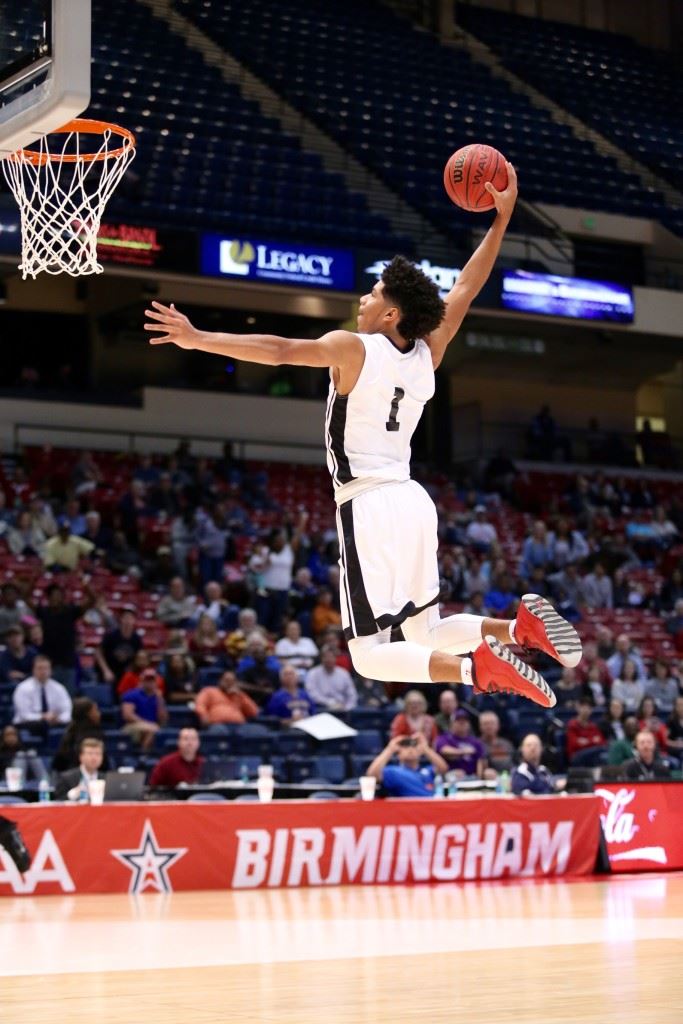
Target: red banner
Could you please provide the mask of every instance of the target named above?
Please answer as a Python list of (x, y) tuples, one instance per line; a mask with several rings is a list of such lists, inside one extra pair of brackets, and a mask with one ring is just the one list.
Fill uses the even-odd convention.
[(649, 871), (683, 868), (683, 788), (680, 784), (630, 783), (602, 784), (595, 791), (602, 804), (601, 818), (612, 872)]
[(0, 848), (0, 894), (96, 893), (417, 882), (579, 875), (594, 871), (599, 837), (597, 797), (589, 796), (519, 800), (502, 798), (454, 801), (409, 800), (316, 802), (283, 801), (267, 805), (174, 803), (47, 807), (38, 805), (3, 809), (19, 826), (34, 860), (31, 868), (23, 878)]

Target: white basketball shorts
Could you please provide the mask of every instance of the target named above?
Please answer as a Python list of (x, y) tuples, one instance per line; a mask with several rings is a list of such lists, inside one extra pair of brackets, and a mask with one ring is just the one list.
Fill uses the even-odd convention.
[(340, 594), (342, 622), (346, 639), (374, 634), (387, 628), (400, 625), (406, 618), (439, 601), (437, 513), (433, 502), (425, 490), (414, 480), (379, 486), (345, 502), (336, 510), (340, 549)]

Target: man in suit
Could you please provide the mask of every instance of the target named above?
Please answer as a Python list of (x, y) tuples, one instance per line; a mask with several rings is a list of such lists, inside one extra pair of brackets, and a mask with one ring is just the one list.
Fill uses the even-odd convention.
[(81, 742), (79, 754), (79, 767), (67, 771), (60, 774), (55, 788), (55, 799), (79, 802), (89, 802), (88, 783), (93, 780), (104, 778), (104, 773), (100, 770), (102, 765), (104, 753), (104, 746), (101, 740), (90, 738), (86, 738)]

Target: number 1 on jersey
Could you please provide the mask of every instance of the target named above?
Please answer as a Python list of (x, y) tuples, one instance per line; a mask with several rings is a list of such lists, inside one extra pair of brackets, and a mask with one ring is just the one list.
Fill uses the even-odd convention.
[(395, 387), (394, 394), (391, 404), (389, 419), (386, 423), (386, 430), (392, 432), (400, 430), (400, 425), (397, 419), (399, 404), (405, 395), (405, 390), (399, 387)]

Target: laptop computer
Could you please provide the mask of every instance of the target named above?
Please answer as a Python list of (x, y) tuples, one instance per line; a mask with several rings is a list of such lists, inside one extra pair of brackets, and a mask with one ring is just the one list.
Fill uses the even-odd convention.
[(127, 801), (138, 801), (143, 800), (145, 779), (145, 773), (141, 771), (124, 772), (108, 771), (105, 776), (104, 802)]

